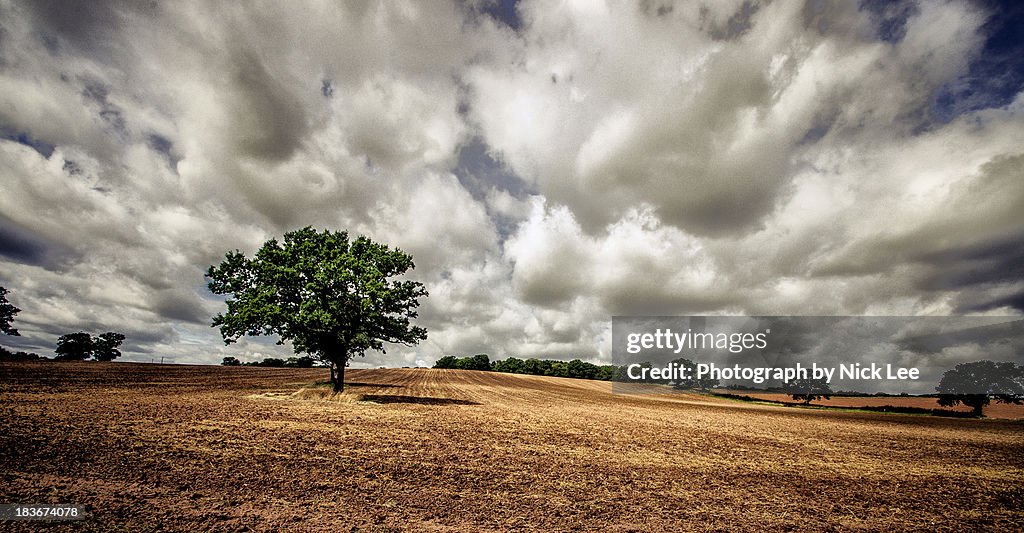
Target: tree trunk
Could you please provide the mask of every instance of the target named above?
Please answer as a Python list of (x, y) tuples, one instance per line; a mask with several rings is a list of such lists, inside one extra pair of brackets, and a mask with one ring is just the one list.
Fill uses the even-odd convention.
[[(345, 363), (344, 361), (339, 364), (336, 364), (337, 368), (336, 378), (333, 382), (333, 393), (339, 393), (343, 391), (344, 383), (344, 375)], [(332, 367), (336, 365), (333, 363)]]
[(973, 407), (973, 414), (978, 417), (982, 417), (983, 415), (983, 409), (984, 405), (979, 402), (974, 404)]
[(336, 382), (336, 378), (335, 365), (333, 361), (329, 362), (330, 376), (330, 382), (333, 386)]

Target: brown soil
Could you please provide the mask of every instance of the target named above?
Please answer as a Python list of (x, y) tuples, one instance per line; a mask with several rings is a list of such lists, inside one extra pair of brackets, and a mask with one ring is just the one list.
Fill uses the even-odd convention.
[[(313, 382), (327, 379), (326, 369), (307, 370), (100, 363), (4, 363), (0, 365), (0, 503), (81, 503), (91, 510), (88, 520), (61, 524), (60, 530), (192, 531), (595, 530), (626, 531), (699, 530), (972, 529), (1021, 530), (1024, 523), (1024, 423), (788, 408), (684, 394), (612, 395), (609, 383), (455, 370), (349, 370), (350, 391), (337, 398)], [(41, 523), (11, 522), (0, 525), (5, 530), (37, 530)]]

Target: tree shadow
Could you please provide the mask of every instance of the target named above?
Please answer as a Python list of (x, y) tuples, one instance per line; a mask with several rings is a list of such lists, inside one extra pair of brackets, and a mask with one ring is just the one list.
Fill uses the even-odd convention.
[(457, 399), (429, 397), (398, 395), (385, 395), (370, 394), (362, 396), (362, 400), (386, 404), (395, 403), (406, 403), (426, 405), (481, 405), (477, 402)]

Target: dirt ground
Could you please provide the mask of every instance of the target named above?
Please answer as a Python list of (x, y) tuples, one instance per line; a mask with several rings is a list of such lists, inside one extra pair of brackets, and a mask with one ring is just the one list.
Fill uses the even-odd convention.
[[(1024, 422), (962, 419), (790, 408), (684, 394), (612, 395), (609, 383), (455, 370), (397, 369), (348, 371), (349, 392), (333, 400), (317, 382), (327, 379), (326, 369), (281, 369), (106, 363), (0, 363), (0, 503), (78, 503), (90, 509), (88, 520), (60, 524), (59, 530), (190, 531), (410, 531), (565, 530), (640, 531), (683, 530), (1024, 530)], [(41, 523), (7, 522), (0, 530), (37, 530)]]

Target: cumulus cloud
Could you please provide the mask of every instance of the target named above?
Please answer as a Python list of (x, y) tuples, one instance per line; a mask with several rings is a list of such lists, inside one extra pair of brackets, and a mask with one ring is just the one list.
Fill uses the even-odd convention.
[(202, 272), (230, 249), (250, 253), (268, 238), (307, 224), (365, 234), (411, 252), (431, 295), (420, 310), (431, 336), (421, 346), (368, 355), (366, 364), (425, 365), (444, 352), (608, 360), (610, 316), (632, 314), (1019, 314), (1024, 308), (1019, 246), (1024, 232), (1024, 96), (1020, 96), (1020, 44), (1005, 35), (1020, 13), (984, 3), (774, 2), (521, 2), (511, 8), (482, 0), (425, 5), (414, 2), (315, 2), (252, 7), (188, 2), (165, 4), (48, 2), (0, 3), (0, 281), (23, 312), (16, 319), (23, 336), (4, 343), (49, 354), (56, 336), (71, 331), (125, 331), (127, 359), (214, 363), (226, 354), (248, 359), (289, 353), (270, 339), (251, 339), (226, 348), (207, 322), (224, 304), (206, 290)]

